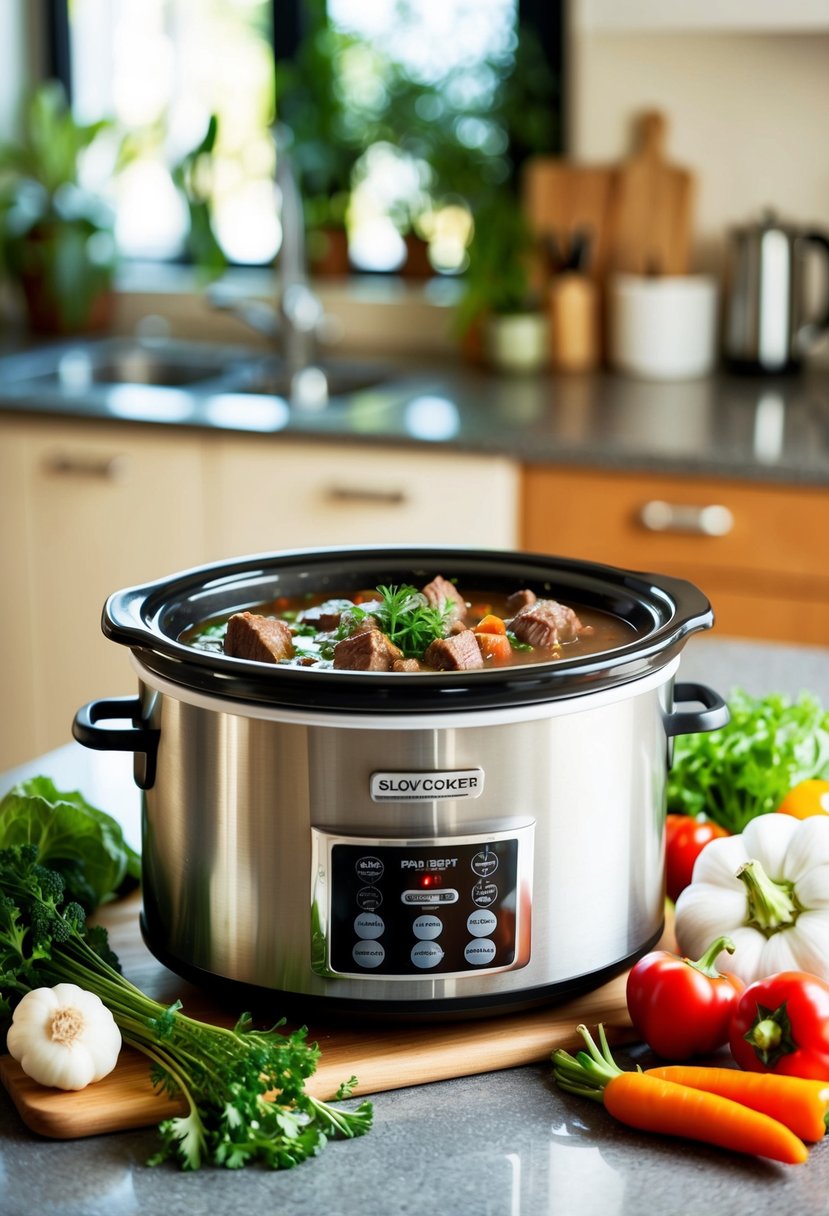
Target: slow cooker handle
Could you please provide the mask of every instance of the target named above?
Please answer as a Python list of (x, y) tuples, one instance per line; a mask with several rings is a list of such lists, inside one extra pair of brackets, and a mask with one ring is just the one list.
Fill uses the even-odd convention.
[[(107, 751), (130, 751), (135, 752), (134, 779), (140, 789), (150, 789), (155, 781), (157, 752), (160, 730), (141, 724), (142, 707), (138, 696), (126, 696), (91, 701), (78, 710), (73, 721), (72, 734), (79, 743), (94, 750)], [(132, 721), (133, 725), (128, 727), (100, 727), (97, 722), (116, 719)]]
[(674, 702), (700, 702), (704, 708), (700, 710), (684, 711), (674, 711), (666, 715), (664, 722), (666, 734), (670, 737), (678, 735), (700, 733), (718, 729), (726, 725), (730, 719), (730, 711), (724, 699), (706, 685), (688, 682), (674, 685)]

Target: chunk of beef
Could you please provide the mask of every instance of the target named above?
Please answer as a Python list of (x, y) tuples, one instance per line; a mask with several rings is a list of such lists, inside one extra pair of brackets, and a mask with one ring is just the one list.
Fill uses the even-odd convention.
[(426, 649), (423, 659), (426, 666), (440, 670), (469, 670), (483, 667), (483, 659), (474, 633), (470, 630), (464, 630), (450, 637), (435, 639)]
[(540, 599), (520, 610), (512, 620), (510, 627), (512, 631), (520, 641), (539, 648), (549, 648), (558, 644), (572, 641), (586, 631), (573, 609), (554, 600)]
[(330, 632), (336, 629), (339, 625), (344, 612), (354, 606), (350, 600), (342, 599), (332, 599), (305, 609), (299, 613), (297, 619), (298, 623), (313, 625), (320, 632)]
[(334, 668), (343, 670), (384, 671), (392, 670), (394, 663), (403, 659), (403, 652), (391, 642), (389, 638), (377, 628), (359, 629), (335, 645), (333, 659)]
[(423, 670), (422, 664), (416, 658), (403, 658), (394, 661), (392, 668), (393, 672), (417, 672)]
[(509, 611), (514, 614), (518, 612), (522, 609), (536, 603), (537, 597), (535, 593), (529, 589), (521, 589), (510, 595), (507, 599), (506, 604)]
[(466, 602), (453, 584), (442, 576), (438, 575), (422, 589), (422, 593), (430, 604), (442, 610), (446, 604), (452, 618), (463, 618), (466, 613)]
[(294, 654), (291, 630), (284, 621), (244, 611), (230, 616), (224, 641), (224, 653), (233, 657), (271, 663), (291, 658)]

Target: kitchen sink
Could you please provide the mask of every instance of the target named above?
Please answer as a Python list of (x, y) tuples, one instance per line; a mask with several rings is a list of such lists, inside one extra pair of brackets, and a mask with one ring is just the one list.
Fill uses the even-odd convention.
[(406, 389), (398, 374), (378, 364), (330, 359), (292, 373), (278, 357), (245, 347), (214, 345), (207, 342), (113, 337), (66, 342), (0, 358), (0, 402), (17, 401), (35, 408), (88, 406), (96, 412), (164, 417), (166, 411), (172, 421), (194, 416), (221, 397), (223, 409), (228, 410), (235, 399), (257, 396), (277, 401), (282, 412), (344, 410), (358, 404), (360, 409), (383, 408), (400, 400)]
[(375, 388), (389, 380), (389, 373), (380, 366), (326, 360), (293, 372), (280, 361), (268, 361), (247, 370), (242, 391), (282, 397), (297, 405), (307, 405), (315, 401), (334, 402), (348, 397), (352, 394)]

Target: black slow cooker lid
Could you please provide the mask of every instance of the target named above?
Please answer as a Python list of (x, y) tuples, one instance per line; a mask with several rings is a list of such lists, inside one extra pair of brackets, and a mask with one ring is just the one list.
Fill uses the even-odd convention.
[[(405, 713), (502, 707), (582, 695), (640, 678), (666, 665), (681, 649), (690, 634), (713, 625), (711, 604), (698, 588), (684, 580), (560, 557), (498, 550), (474, 550), (444, 546), (362, 547), (283, 551), (243, 557), (179, 572), (165, 579), (115, 592), (104, 606), (102, 627), (106, 637), (135, 651), (145, 668), (183, 687), (234, 700), (257, 702), (279, 707), (337, 711)], [(523, 666), (456, 672), (384, 673), (288, 667), (234, 658), (182, 644), (181, 635), (201, 622), (287, 596), (312, 592), (334, 597), (381, 584), (406, 583), (422, 585), (439, 573), (464, 585), (508, 593), (527, 586), (540, 595), (610, 613), (633, 627), (636, 637), (621, 646), (598, 653)]]

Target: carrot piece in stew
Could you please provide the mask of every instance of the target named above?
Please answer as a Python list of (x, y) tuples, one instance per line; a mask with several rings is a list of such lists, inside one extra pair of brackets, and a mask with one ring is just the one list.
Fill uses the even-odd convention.
[(506, 635), (507, 629), (504, 619), (494, 614), (489, 613), (483, 616), (479, 622), (475, 627), (475, 632), (494, 634)]
[(512, 656), (512, 647), (506, 635), (492, 632), (485, 632), (475, 629), (474, 635), (483, 658), (497, 664), (509, 663)]
[(659, 1066), (646, 1070), (647, 1075), (720, 1095), (777, 1119), (803, 1140), (815, 1142), (823, 1138), (829, 1117), (829, 1086), (826, 1082), (770, 1073), (745, 1072), (735, 1068), (686, 1065)]
[(809, 1156), (806, 1146), (787, 1126), (770, 1116), (751, 1109), (732, 1099), (637, 1071), (628, 1073), (617, 1066), (610, 1052), (603, 1026), (599, 1025), (600, 1050), (584, 1025), (577, 1028), (588, 1049), (574, 1056), (560, 1049), (553, 1053), (554, 1078), (562, 1089), (602, 1102), (608, 1112), (625, 1125), (644, 1131), (673, 1135), (742, 1153), (772, 1159), (788, 1164), (803, 1164)]

